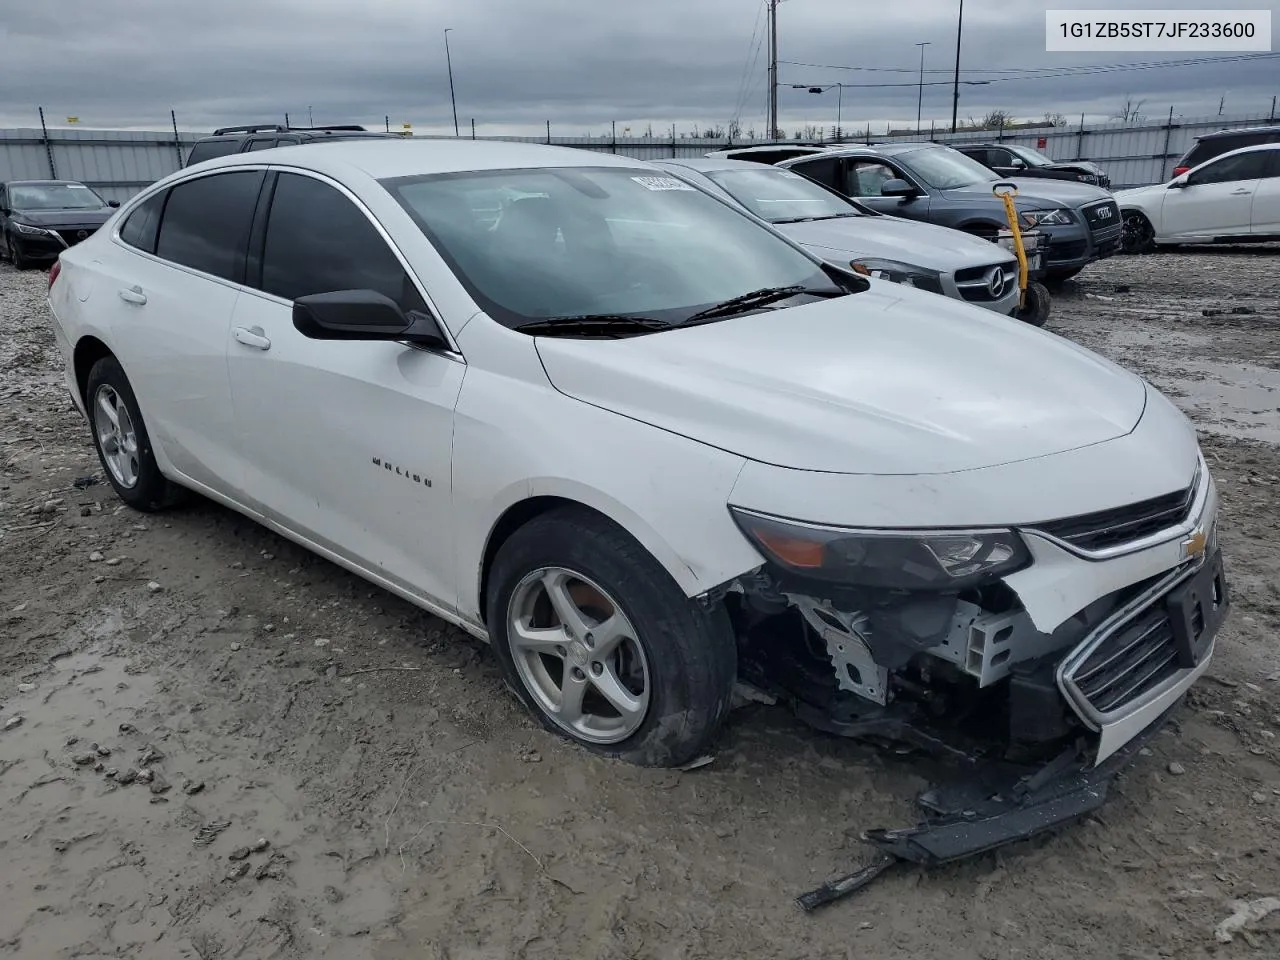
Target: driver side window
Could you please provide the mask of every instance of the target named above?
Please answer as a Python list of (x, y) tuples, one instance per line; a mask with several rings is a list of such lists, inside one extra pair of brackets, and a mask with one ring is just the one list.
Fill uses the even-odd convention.
[(901, 178), (893, 168), (877, 160), (851, 160), (846, 164), (845, 191), (851, 197), (882, 197), (881, 187), (886, 181)]
[(1187, 182), (1191, 186), (1258, 179), (1264, 176), (1267, 163), (1267, 151), (1255, 151), (1250, 153), (1240, 154), (1217, 161), (1190, 175)]

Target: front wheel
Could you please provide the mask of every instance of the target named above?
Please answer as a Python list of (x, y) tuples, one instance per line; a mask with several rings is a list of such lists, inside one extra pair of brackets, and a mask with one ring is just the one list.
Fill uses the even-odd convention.
[(156, 460), (148, 433), (129, 381), (118, 361), (111, 355), (96, 362), (89, 373), (85, 398), (94, 443), (107, 478), (120, 499), (138, 511), (153, 512), (171, 506), (181, 500), (182, 490), (164, 477)]
[(545, 727), (596, 752), (645, 766), (677, 766), (698, 757), (717, 732), (729, 710), (737, 669), (736, 646), (725, 610), (688, 599), (661, 565), (634, 539), (606, 518), (581, 508), (561, 508), (539, 516), (514, 533), (499, 550), (491, 572), (487, 618), (493, 645), (504, 679)]
[(1016, 318), (1037, 327), (1043, 327), (1049, 318), (1051, 306), (1051, 296), (1047, 287), (1042, 283), (1035, 281), (1029, 281), (1026, 291), (1025, 304), (1018, 309), (1015, 314)]
[(23, 252), (21, 246), (15, 241), (11, 235), (6, 245), (8, 248), (10, 261), (17, 270), (26, 270), (31, 266), (31, 262)]
[(1127, 211), (1124, 215), (1121, 248), (1126, 254), (1137, 254), (1149, 252), (1155, 248), (1155, 235), (1153, 226), (1143, 213), (1136, 211)]

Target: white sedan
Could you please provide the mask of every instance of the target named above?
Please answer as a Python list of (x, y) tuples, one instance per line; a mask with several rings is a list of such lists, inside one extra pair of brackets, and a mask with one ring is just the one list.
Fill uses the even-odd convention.
[(645, 764), (682, 764), (700, 755), (726, 717), (738, 679), (774, 695), (826, 730), (985, 744), (986, 755), (1099, 764), (1155, 726), (1206, 668), (1227, 605), (1214, 529), (1217, 494), (1187, 419), (1143, 380), (1064, 340), (987, 310), (831, 267), (737, 209), (640, 161), (556, 147), (462, 141), (375, 141), (286, 148), (220, 158), (185, 169), (145, 189), (89, 240), (61, 254), (49, 295), (71, 395), (86, 416), (110, 483), (129, 506), (155, 511), (196, 490), (490, 642), (509, 684), (547, 727), (597, 751)]
[(1241, 148), (1219, 156), (1175, 177), (1169, 182), (1114, 193), (1124, 222), (1123, 246), (1126, 252), (1139, 253), (1163, 245), (1182, 243), (1248, 243), (1280, 240), (1280, 142)]

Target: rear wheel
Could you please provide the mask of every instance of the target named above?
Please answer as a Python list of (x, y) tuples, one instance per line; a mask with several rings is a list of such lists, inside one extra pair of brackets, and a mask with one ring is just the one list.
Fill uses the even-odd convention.
[(1043, 284), (1036, 281), (1029, 281), (1026, 291), (1025, 304), (1014, 314), (1018, 319), (1037, 327), (1043, 327), (1049, 318), (1051, 307), (1051, 296), (1047, 287)]
[(106, 476), (118, 496), (128, 505), (141, 511), (154, 512), (173, 505), (181, 499), (183, 490), (164, 477), (157, 463), (145, 424), (127, 377), (116, 359), (108, 355), (96, 362), (90, 372), (85, 393), (93, 440)]
[(1155, 248), (1154, 235), (1154, 229), (1146, 216), (1138, 211), (1126, 211), (1124, 215), (1121, 247), (1124, 252), (1130, 254), (1137, 254), (1149, 252)]
[(725, 610), (691, 601), (655, 559), (626, 532), (598, 514), (579, 508), (561, 508), (538, 517), (514, 533), (499, 550), (491, 572), (487, 617), (494, 649), (506, 682), (546, 728), (597, 752), (647, 766), (675, 766), (695, 758), (704, 750), (727, 716), (737, 669), (736, 646)]

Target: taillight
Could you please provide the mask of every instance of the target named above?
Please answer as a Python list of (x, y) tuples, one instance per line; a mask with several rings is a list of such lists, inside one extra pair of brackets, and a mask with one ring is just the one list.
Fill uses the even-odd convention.
[(1191, 168), (1191, 166), (1181, 165), (1174, 168), (1172, 176), (1176, 177), (1188, 172)]
[(49, 271), (48, 283), (50, 290), (59, 276), (61, 267), (60, 259), (54, 262)]

